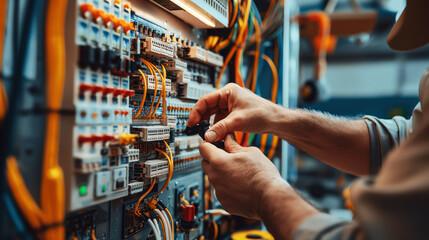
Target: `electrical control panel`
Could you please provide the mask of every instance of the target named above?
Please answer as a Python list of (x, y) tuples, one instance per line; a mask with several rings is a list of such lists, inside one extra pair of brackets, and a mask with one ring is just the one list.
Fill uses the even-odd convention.
[[(136, 1), (77, 0), (69, 2), (67, 22), (69, 36), (66, 40), (67, 69), (66, 88), (69, 92), (63, 102), (74, 114), (63, 117), (61, 155), (61, 163), (65, 171), (66, 189), (66, 208), (71, 222), (80, 217), (74, 213), (92, 210), (91, 221), (96, 222), (101, 213), (96, 210), (97, 206), (109, 203), (118, 207), (109, 209), (116, 219), (123, 220), (107, 232), (96, 223), (89, 227), (97, 239), (107, 236), (111, 239), (151, 239), (156, 237), (147, 218), (136, 215), (135, 210), (147, 215), (152, 212), (150, 199), (168, 183), (157, 199), (170, 211), (176, 239), (183, 239), (185, 232), (194, 239), (204, 235), (203, 173), (201, 167), (201, 157), (198, 149), (202, 139), (197, 135), (188, 137), (183, 134), (190, 112), (200, 97), (215, 90), (214, 83), (223, 64), (223, 57), (204, 48), (204, 31), (195, 29), (150, 1)], [(181, 227), (182, 209), (186, 202), (195, 206), (195, 226)], [(68, 238), (79, 237), (81, 233), (68, 232)], [(142, 201), (138, 202), (139, 198), (152, 187), (152, 189)], [(114, 225), (110, 217), (106, 224)], [(89, 231), (85, 236), (93, 234)]]
[[(8, 239), (70, 239), (87, 240), (102, 239), (117, 240), (122, 239), (177, 240), (226, 239), (233, 231), (261, 226), (259, 222), (232, 216), (224, 211), (201, 165), (203, 160), (198, 149), (204, 140), (198, 135), (185, 135), (189, 116), (198, 99), (229, 82), (235, 82), (243, 87), (247, 86), (263, 97), (281, 103), (276, 93), (284, 91), (279, 86), (289, 86), (277, 80), (277, 67), (283, 66), (282, 17), (284, 1), (273, 1), (267, 7), (257, 1), (197, 0), (42, 0), (18, 2), (8, 1), (5, 48), (7, 64), (3, 64), (1, 87), (5, 87), (9, 103), (6, 110), (6, 129), (0, 153), (6, 165), (5, 184), (2, 193), (4, 215), (0, 214), (2, 234)], [(278, 139), (254, 134), (243, 134), (240, 144), (244, 146), (256, 145), (283, 170), (284, 165), (276, 151)], [(268, 65), (261, 62), (272, 57)], [(16, 20), (22, 24), (16, 28)]]

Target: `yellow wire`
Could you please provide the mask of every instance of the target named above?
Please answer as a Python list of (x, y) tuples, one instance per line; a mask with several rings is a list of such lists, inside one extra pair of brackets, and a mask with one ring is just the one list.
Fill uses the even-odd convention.
[(155, 102), (155, 98), (157, 93), (157, 89), (158, 83), (156, 73), (154, 69), (152, 68), (151, 63), (142, 58), (141, 61), (144, 63), (151, 73), (155, 80), (154, 96), (153, 97), (152, 103), (150, 109), (148, 113), (148, 117), (152, 116), (151, 115), (152, 110)]
[(146, 99), (147, 91), (147, 87), (146, 78), (142, 71), (139, 68), (138, 72), (139, 71), (143, 79), (144, 91), (139, 108), (137, 112), (133, 117), (136, 118), (139, 116), (142, 110)]
[(155, 184), (156, 180), (156, 178), (154, 178), (153, 177), (152, 182), (148, 190), (144, 193), (143, 193), (137, 202), (136, 206), (135, 207), (134, 213), (138, 216), (141, 216), (141, 214), (139, 210), (139, 206), (141, 202), (144, 198), (147, 195), (151, 192)]
[(186, 205), (190, 205), (190, 204), (186, 199), (182, 197), (181, 199), (180, 197), (180, 201), (186, 204)]

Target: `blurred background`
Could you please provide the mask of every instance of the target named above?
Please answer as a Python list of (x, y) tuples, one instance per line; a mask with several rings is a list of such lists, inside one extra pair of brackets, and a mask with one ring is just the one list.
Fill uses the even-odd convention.
[[(385, 41), (395, 21), (405, 6), (406, 0), (360, 0), (356, 1), (344, 0), (333, 1), (321, 0), (299, 0), (299, 10), (301, 14), (317, 10), (326, 10), (329, 4), (335, 4), (334, 12), (372, 11), (377, 13), (377, 18), (375, 26), (371, 32), (349, 36), (337, 37), (335, 49), (325, 57), (327, 61), (326, 73), (320, 81), (325, 96), (313, 101), (299, 101), (297, 106), (352, 118), (360, 118), (365, 115), (372, 115), (381, 118), (390, 118), (399, 114), (409, 119), (413, 109), (418, 102), (418, 86), (421, 75), (425, 68), (429, 66), (429, 46), (410, 52), (397, 52), (390, 49)], [(354, 177), (350, 175), (344, 174), (300, 151), (296, 151), (296, 161), (292, 162), (289, 168), (289, 179), (303, 195), (310, 199), (312, 203), (330, 213), (346, 219), (351, 218), (351, 213), (344, 209), (344, 202), (342, 196), (343, 189), (351, 183)], [(314, 56), (314, 49), (309, 39), (301, 38), (300, 43), (299, 79), (301, 86), (313, 78)]]

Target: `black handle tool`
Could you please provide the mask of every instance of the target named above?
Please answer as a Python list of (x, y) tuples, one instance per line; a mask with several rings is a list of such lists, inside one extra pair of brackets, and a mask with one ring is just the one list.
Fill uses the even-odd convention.
[[(184, 131), (185, 134), (189, 136), (189, 135), (193, 135), (198, 134), (204, 141), (205, 139), (205, 134), (209, 129), (210, 125), (209, 121), (205, 120), (207, 121), (202, 121), (202, 122), (191, 127), (187, 126), (185, 130)], [(212, 144), (219, 148), (225, 149), (224, 141), (219, 141), (217, 142), (213, 142)]]

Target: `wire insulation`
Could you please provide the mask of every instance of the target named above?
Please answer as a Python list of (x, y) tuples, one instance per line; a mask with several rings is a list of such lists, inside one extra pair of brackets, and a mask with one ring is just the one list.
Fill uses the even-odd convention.
[(147, 87), (146, 78), (142, 71), (141, 70), (140, 68), (139, 70), (138, 70), (141, 75), (143, 80), (142, 81), (144, 86), (144, 90), (141, 101), (139, 107), (138, 111), (137, 112), (133, 117), (133, 118), (137, 118), (140, 114), (144, 106), (145, 101), (146, 99), (147, 91)]

